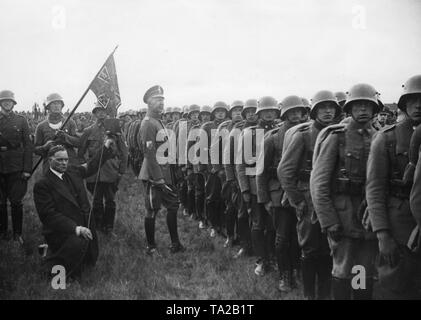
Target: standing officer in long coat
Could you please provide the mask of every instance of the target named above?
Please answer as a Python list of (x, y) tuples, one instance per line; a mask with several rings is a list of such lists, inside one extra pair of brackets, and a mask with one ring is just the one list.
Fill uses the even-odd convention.
[(169, 135), (161, 119), (161, 115), (164, 107), (164, 93), (162, 87), (158, 86), (154, 86), (146, 91), (143, 100), (148, 106), (148, 111), (142, 122), (140, 130), (140, 138), (144, 156), (143, 162), (139, 177), (145, 183), (145, 195), (146, 215), (144, 223), (147, 242), (147, 253), (152, 254), (156, 252), (155, 235), (155, 221), (156, 215), (162, 206), (166, 207), (167, 211), (167, 223), (171, 240), (171, 245), (170, 249), (172, 253), (184, 251), (184, 247), (180, 244), (177, 227), (177, 213), (179, 204), (175, 187), (175, 177), (170, 164), (164, 158), (166, 154), (159, 154), (160, 146), (170, 139)]

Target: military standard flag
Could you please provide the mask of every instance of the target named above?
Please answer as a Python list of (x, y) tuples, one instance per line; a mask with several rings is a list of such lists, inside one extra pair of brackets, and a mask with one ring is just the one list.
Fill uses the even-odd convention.
[(99, 103), (107, 110), (107, 114), (111, 117), (115, 118), (117, 114), (117, 110), (121, 104), (121, 100), (119, 90), (116, 69), (113, 54), (111, 54), (99, 72), (96, 77), (92, 82), (89, 89), (93, 91), (97, 98)]

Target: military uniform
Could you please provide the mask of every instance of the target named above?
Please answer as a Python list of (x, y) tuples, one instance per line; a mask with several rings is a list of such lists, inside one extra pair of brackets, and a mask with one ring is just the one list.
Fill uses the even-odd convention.
[(12, 112), (8, 116), (0, 112), (0, 234), (6, 235), (8, 228), (7, 201), (9, 199), (11, 206), (11, 213), (12, 217), (13, 233), (20, 236), (22, 232), (23, 209), (22, 202), (24, 196), (27, 190), (27, 180), (22, 177), (22, 172), (31, 173), (32, 169), (32, 144), (29, 135), (29, 129), (27, 121), (24, 117)]
[[(341, 288), (346, 292), (350, 289), (348, 281), (352, 276), (351, 270), (354, 265), (362, 265), (365, 269), (367, 281), (371, 281), (367, 286), (367, 291), (372, 289), (372, 279), (375, 273), (374, 262), (377, 252), (377, 243), (374, 233), (366, 230), (364, 226), (366, 216), (364, 215), (366, 166), (373, 130), (369, 122), (362, 126), (352, 119), (348, 124), (329, 127), (320, 133), (317, 139), (313, 161), (313, 169), (310, 180), (310, 189), (315, 210), (322, 229), (325, 230), (331, 226), (338, 224), (343, 228), (341, 241), (335, 240), (328, 235), (328, 239), (333, 259), (333, 269), (332, 274), (334, 278), (341, 281)], [(348, 294), (344, 293), (345, 298), (349, 298)], [(371, 292), (367, 292), (367, 296), (371, 296)], [(334, 281), (334, 285), (339, 283)]]
[[(297, 228), (298, 243), (301, 249), (303, 274), (304, 292), (305, 297), (315, 298), (314, 288), (316, 273), (318, 278), (318, 298), (323, 299), (329, 297), (329, 281), (331, 269), (331, 261), (329, 248), (326, 236), (322, 234), (319, 222), (317, 220), (311, 199), (309, 181), (312, 168), (312, 159), (314, 146), (318, 134), (324, 127), (321, 123), (317, 121), (303, 124), (293, 128), (286, 132), (292, 134), (289, 144), (286, 137), (282, 159), (277, 168), (278, 177), (284, 190), (290, 204), (296, 208), (300, 202), (305, 201), (306, 208), (301, 217), (298, 217)], [(308, 281), (305, 276), (309, 277)]]
[[(237, 141), (239, 131), (238, 126), (244, 125), (242, 121), (227, 120), (218, 127), (219, 134), (225, 130), (231, 134), (227, 135), (223, 134), (225, 141), (222, 145), (222, 161), (218, 164), (214, 164), (214, 171), (217, 172), (223, 170), (225, 178), (220, 195), (225, 202), (225, 223), (227, 235), (227, 241), (224, 246), (231, 246), (236, 236), (235, 232), (237, 229), (237, 238), (239, 237), (238, 232), (238, 224), (237, 217), (239, 209), (246, 210), (244, 206), (241, 208), (242, 198), (238, 185), (235, 172), (234, 159), (234, 151), (235, 146), (233, 142)], [(236, 131), (232, 129), (237, 128)]]
[[(213, 134), (216, 134), (216, 130), (218, 127), (224, 120), (219, 120), (215, 119), (202, 125), (201, 128), (208, 137), (208, 147), (207, 151), (208, 164), (200, 164), (200, 173), (207, 176), (206, 187), (205, 192), (206, 196), (205, 205), (206, 217), (211, 226), (211, 228), (218, 232), (222, 232), (223, 222), (223, 213), (225, 209), (224, 201), (221, 196), (222, 184), (223, 182), (214, 169), (212, 163), (211, 151), (212, 147)], [(222, 146), (219, 140), (213, 148), (219, 148), (220, 153), (219, 154), (221, 158), (222, 154), (221, 150)], [(220, 161), (220, 159), (213, 159), (216, 161)], [(223, 181), (224, 177), (222, 177)]]
[[(280, 182), (277, 178), (277, 168), (282, 156), (284, 137), (287, 130), (295, 125), (287, 120), (281, 123), (278, 127), (268, 132), (265, 137), (264, 148), (264, 170), (261, 175), (257, 176), (258, 203), (264, 204), (272, 201), (272, 210), (273, 226), (275, 229), (275, 240), (274, 242), (279, 271), (281, 275), (292, 279), (292, 275), (293, 269), (297, 267), (298, 249), (297, 236), (295, 226), (297, 222), (294, 208), (287, 203), (282, 204), (283, 192)], [(272, 249), (272, 241), (269, 248)]]
[[(90, 176), (86, 178), (87, 188), (94, 196), (93, 203), (93, 213), (96, 220), (96, 224), (98, 228), (103, 227), (105, 231), (110, 231), (113, 229), (116, 211), (115, 195), (118, 190), (118, 185), (121, 177), (126, 171), (128, 153), (126, 143), (123, 136), (118, 136), (119, 154), (112, 158), (106, 161), (104, 165), (100, 168), (97, 180), (97, 174)], [(78, 150), (79, 157), (88, 161), (93, 158), (101, 147), (106, 134), (104, 124), (100, 121), (86, 129), (80, 139), (80, 147)]]
[[(183, 208), (183, 214), (188, 215), (187, 211), (188, 209), (188, 188), (186, 167), (184, 164), (178, 165), (180, 164), (171, 164), (172, 168), (178, 180), (174, 182), (177, 186), (180, 202)], [(173, 127), (173, 131), (176, 137), (177, 145), (177, 155), (178, 153), (177, 159), (180, 159), (181, 154), (178, 154), (180, 148), (179, 144), (183, 142), (183, 140), (179, 141), (179, 137), (184, 137), (187, 131), (187, 119), (182, 118), (174, 123)], [(179, 132), (181, 128), (181, 133)]]
[(62, 130), (67, 134), (62, 137), (57, 137), (57, 132), (60, 127), (60, 123), (64, 120), (63, 116), (60, 116), (60, 121), (58, 125), (54, 125), (50, 123), (49, 119), (51, 116), (50, 114), (48, 118), (38, 124), (35, 131), (35, 153), (43, 158), (43, 173), (47, 172), (49, 165), (47, 156), (48, 150), (42, 146), (48, 141), (52, 140), (54, 141), (53, 145), (62, 145), (66, 148), (69, 158), (69, 164), (74, 165), (79, 165), (76, 149), (79, 145), (79, 138), (76, 133), (76, 126), (75, 122), (71, 119), (67, 122), (65, 126)]
[[(186, 169), (187, 191), (187, 210), (190, 217), (197, 219), (202, 215), (196, 207), (196, 203), (197, 195), (196, 197), (197, 183), (197, 178), (198, 180), (197, 174), (193, 169), (193, 165), (188, 157), (188, 153), (190, 148), (195, 141), (188, 141), (186, 145), (187, 149), (186, 151), (187, 159)], [(194, 135), (193, 134), (192, 130), (200, 128), (201, 124), (200, 120), (192, 121), (194, 120), (187, 120), (187, 138), (190, 134)]]
[[(167, 222), (172, 244), (171, 251), (176, 252), (182, 250), (178, 235), (177, 226), (177, 213), (179, 204), (175, 187), (175, 177), (172, 168), (169, 163), (159, 163), (158, 160), (162, 160), (157, 153), (158, 148), (166, 141), (170, 138), (165, 127), (160, 119), (160, 115), (153, 113), (149, 110), (142, 122), (140, 129), (140, 139), (144, 158), (139, 177), (144, 182), (145, 188), (145, 202), (146, 208), (145, 229), (148, 246), (148, 252), (152, 252), (156, 248), (155, 239), (155, 217), (162, 205), (167, 208)], [(163, 92), (162, 88), (158, 86), (154, 86), (145, 93), (144, 102), (148, 103), (150, 97), (155, 96), (162, 96)], [(163, 137), (163, 141), (156, 141), (158, 132), (163, 132), (163, 129), (165, 133)], [(164, 183), (160, 183), (163, 179)]]

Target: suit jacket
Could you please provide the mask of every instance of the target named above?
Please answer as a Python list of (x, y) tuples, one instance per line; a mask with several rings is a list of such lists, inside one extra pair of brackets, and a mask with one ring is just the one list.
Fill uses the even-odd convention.
[[(97, 171), (99, 164), (99, 153), (89, 162), (87, 167), (83, 166), (69, 166), (67, 171), (63, 174), (70, 182), (70, 187), (49, 169), (41, 179), (34, 184), (34, 200), (38, 215), (43, 225), (43, 233), (46, 238), (48, 245), (52, 244), (52, 248), (58, 248), (65, 243), (68, 238), (75, 235), (75, 230), (77, 226), (83, 226), (88, 227), (88, 217), (90, 210), (90, 205), (84, 184), (83, 179), (93, 174)], [(98, 244), (95, 235), (90, 247), (91, 253), (98, 255)], [(112, 152), (108, 149), (104, 149), (102, 164), (112, 156)], [(93, 219), (91, 219), (91, 224), (89, 227), (94, 235), (95, 229), (92, 224)]]

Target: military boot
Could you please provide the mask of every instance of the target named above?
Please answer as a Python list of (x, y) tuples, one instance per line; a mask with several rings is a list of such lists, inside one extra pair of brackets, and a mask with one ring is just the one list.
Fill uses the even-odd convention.
[(292, 273), (289, 269), (288, 271), (283, 271), (281, 274), (278, 287), (278, 290), (284, 293), (287, 293), (291, 291), (292, 290), (291, 281), (292, 277)]
[(351, 298), (351, 290), (350, 281), (347, 279), (341, 279), (333, 277), (332, 280), (332, 291), (333, 299), (336, 300), (350, 300)]
[(302, 270), (303, 290), (304, 296), (306, 299), (313, 300), (315, 299), (315, 288), (316, 274), (316, 270), (315, 259), (310, 257), (306, 257), (302, 259)]

